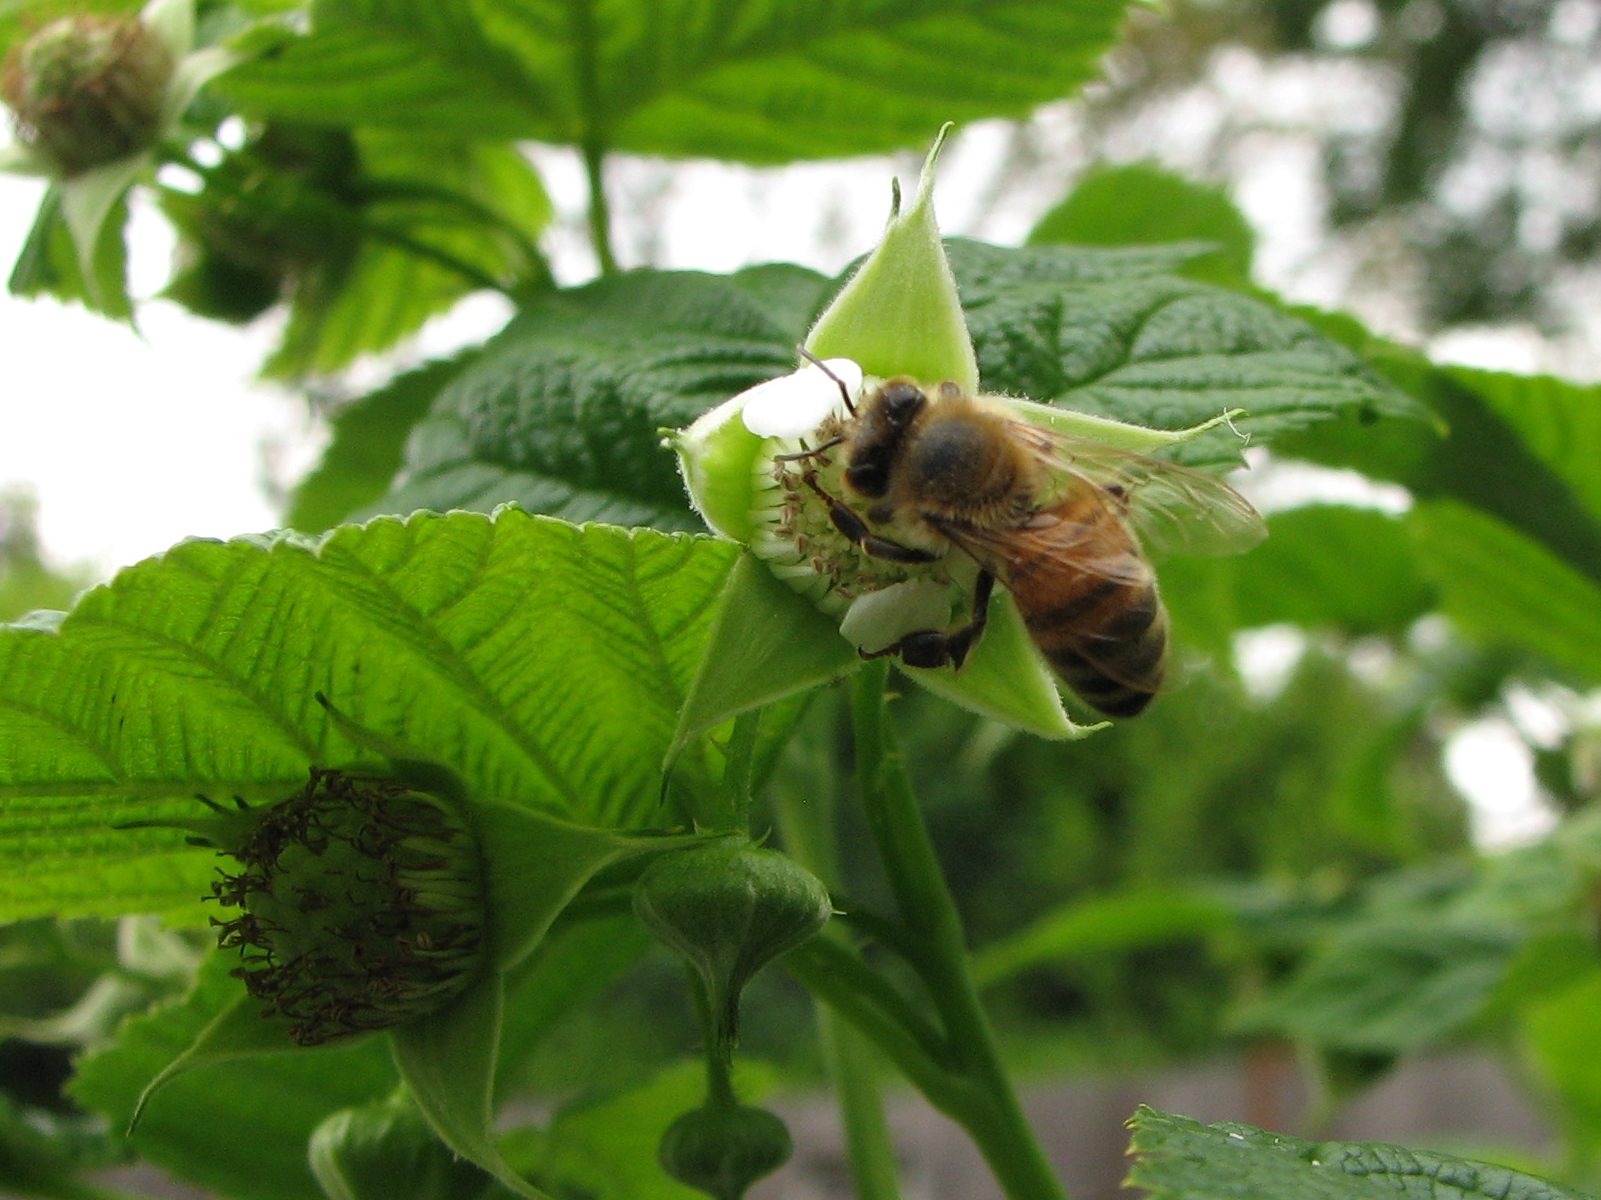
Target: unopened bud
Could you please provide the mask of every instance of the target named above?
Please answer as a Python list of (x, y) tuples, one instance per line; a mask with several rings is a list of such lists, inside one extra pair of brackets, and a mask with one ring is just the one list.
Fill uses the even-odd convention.
[(733, 1104), (710, 1105), (684, 1113), (668, 1128), (659, 1146), (659, 1160), (669, 1176), (718, 1200), (740, 1200), (754, 1182), (776, 1170), (789, 1160), (794, 1146), (784, 1121), (766, 1109)]
[(670, 853), (658, 859), (641, 877), (634, 899), (635, 911), (654, 935), (686, 959), (706, 986), (720, 1044), (731, 1046), (737, 1035), (738, 998), (748, 980), (765, 964), (817, 934), (833, 910), (825, 887), (815, 876), (782, 853), (756, 848), (743, 839), (730, 838), (713, 844)]
[(388, 1200), (402, 1196), (410, 1200), (480, 1200), (492, 1182), (482, 1169), (454, 1154), (435, 1134), (412, 1103), (404, 1097), (334, 1112), (313, 1131), (308, 1147), (309, 1166), (328, 1200)]
[(84, 15), (63, 18), (45, 26), (15, 49), (5, 63), (0, 91), (13, 111), (20, 140), (53, 162), (66, 177), (125, 157), (149, 145), (159, 130), (168, 85), (176, 67), (170, 49), (139, 20)]

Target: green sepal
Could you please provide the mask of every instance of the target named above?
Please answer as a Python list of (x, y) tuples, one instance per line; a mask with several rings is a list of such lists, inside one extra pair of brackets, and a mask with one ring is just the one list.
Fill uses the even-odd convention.
[(590, 878), (603, 868), (628, 857), (655, 852), (693, 841), (693, 837), (626, 835), (603, 829), (576, 825), (538, 811), (479, 800), (468, 813), (485, 852), (491, 919), (489, 968), (497, 973), (511, 968), (533, 951), (558, 915)]
[(979, 386), (976, 357), (934, 215), (933, 190), (938, 155), (952, 127), (948, 122), (940, 131), (924, 163), (914, 203), (903, 213), (893, 211), (882, 239), (814, 325), (805, 342), (806, 349), (820, 358), (844, 357), (859, 363), (868, 376), (908, 375), (923, 382), (953, 381), (974, 394)]
[(190, 1046), (151, 1079), (139, 1096), (127, 1125), (127, 1134), (133, 1135), (151, 1099), (168, 1083), (195, 1068), (241, 1056), (301, 1049), (291, 1039), (287, 1022), (262, 1015), (262, 1003), (241, 991), (237, 999), (217, 1014), (201, 1031)]
[(763, 439), (749, 430), (741, 419), (745, 400), (743, 392), (709, 411), (684, 430), (662, 430), (663, 444), (678, 454), (681, 476), (693, 506), (711, 530), (734, 541), (748, 542), (753, 533), (754, 482), (752, 472)]
[(984, 634), (960, 670), (945, 668), (921, 669), (899, 665), (903, 672), (926, 689), (973, 712), (1052, 740), (1076, 740), (1106, 726), (1107, 721), (1085, 726), (1075, 722), (1066, 714), (1054, 677), (1034, 645), (1009, 595), (998, 593), (992, 601)]
[[(1231, 425), (1234, 418), (1246, 415), (1245, 409), (1230, 409), (1202, 423), (1182, 429), (1168, 430), (1132, 424), (1056, 406), (1007, 397), (1002, 402), (1013, 409), (1019, 419), (1064, 435), (1082, 438), (1116, 449), (1147, 454), (1188, 441), (1221, 425)], [(1240, 434), (1242, 450), (1246, 438)]]
[(439, 1013), (391, 1031), (391, 1044), (396, 1065), (416, 1104), (438, 1135), (452, 1151), (488, 1172), (518, 1195), (533, 1200), (551, 1199), (516, 1173), (504, 1159), (492, 1135), (494, 1082), (503, 1013), (503, 980), (498, 973), (489, 974)]
[(860, 663), (854, 649), (839, 635), (837, 623), (776, 577), (756, 555), (747, 551), (735, 562), (723, 591), (699, 670), (691, 684), (664, 762), (664, 772), (670, 769), (690, 741), (742, 713), (766, 705), (853, 672)]

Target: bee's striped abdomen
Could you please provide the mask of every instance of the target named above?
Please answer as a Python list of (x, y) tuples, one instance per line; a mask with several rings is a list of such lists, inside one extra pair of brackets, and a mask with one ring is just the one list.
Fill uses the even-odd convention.
[[(1155, 578), (1118, 522), (1108, 514), (1094, 536), (1076, 543), (1071, 553), (1012, 564), (1006, 580), (1031, 636), (1062, 679), (1087, 703), (1109, 716), (1134, 717), (1148, 705), (1162, 683), (1167, 645), (1167, 619), (1157, 591)], [(1096, 562), (1116, 563), (1119, 570), (1096, 571)]]

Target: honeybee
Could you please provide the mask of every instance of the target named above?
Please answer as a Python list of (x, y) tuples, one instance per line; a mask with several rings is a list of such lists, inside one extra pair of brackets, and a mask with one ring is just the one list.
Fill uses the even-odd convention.
[[(895, 655), (915, 667), (960, 666), (983, 634), (994, 583), (1008, 589), (1032, 639), (1065, 683), (1087, 704), (1110, 717), (1134, 717), (1147, 707), (1163, 683), (1169, 624), (1146, 548), (1221, 554), (1246, 549), (1266, 535), (1256, 510), (1227, 483), (1198, 471), (1033, 425), (948, 380), (928, 388), (907, 377), (890, 378), (855, 404), (845, 384), (824, 367), (838, 385), (848, 414), (824, 442), (789, 458), (809, 460), (801, 478), (825, 504), (834, 527), (868, 556), (900, 563), (931, 563), (953, 546), (979, 565), (969, 619), (956, 628), (915, 630), (868, 656)], [(812, 463), (839, 446), (847, 501), (824, 488)]]

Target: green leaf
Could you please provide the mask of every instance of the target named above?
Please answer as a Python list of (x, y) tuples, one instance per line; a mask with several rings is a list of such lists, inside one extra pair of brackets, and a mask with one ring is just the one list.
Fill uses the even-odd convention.
[[(333, 1110), (377, 1098), (392, 1089), (397, 1078), (381, 1039), (371, 1039), (308, 1051), (262, 1054), (235, 1061), (217, 1061), (172, 1081), (152, 1100), (131, 1142), (142, 1155), (182, 1177), (241, 1200), (300, 1200), (318, 1193), (306, 1163), (305, 1146), (314, 1127)], [(207, 958), (189, 998), (125, 1023), (114, 1042), (82, 1058), (72, 1092), (79, 1103), (105, 1116), (115, 1129), (125, 1128), (141, 1094), (161, 1070), (195, 1043), (211, 1023), (238, 1003), (242, 986), (228, 974), (236, 956), (218, 953)]]
[(1005, 939), (987, 945), (973, 957), (974, 979), (982, 986), (991, 986), (1035, 966), (1130, 951), (1201, 938), (1233, 924), (1233, 915), (1223, 902), (1193, 890), (1142, 887), (1068, 903), (1050, 912)]
[(701, 527), (690, 511), (670, 453), (661, 446), (660, 428), (687, 425), (703, 411), (765, 378), (793, 369), (796, 345), (823, 294), (824, 281), (799, 267), (750, 268), (727, 278), (689, 272), (634, 272), (531, 304), (440, 397), (409, 443), (406, 476), (384, 507), (483, 508), (511, 498), (528, 509), (576, 520), (597, 520), (680, 529)]
[(119, 199), (100, 229), (92, 264), (93, 279), (85, 279), (75, 243), (63, 215), (61, 185), (53, 185), (46, 193), (7, 283), (10, 293), (22, 296), (51, 295), (60, 299), (81, 301), (90, 309), (118, 319), (130, 317), (133, 308), (126, 291), (126, 245), (123, 234), (126, 217), (126, 202)]
[(1601, 1153), (1601, 971), (1592, 964), (1578, 982), (1526, 1009), (1519, 1016), (1528, 1057), (1541, 1077), (1560, 1101), (1559, 1114), (1568, 1136), (1590, 1159)]
[(514, 146), (362, 131), (356, 138), (361, 176), (351, 183), (364, 202), (336, 215), (360, 238), (352, 257), (333, 257), (299, 278), (282, 342), (262, 369), (266, 376), (286, 378), (337, 371), (364, 354), (387, 349), (468, 293), (486, 285), (513, 286), (543, 279), (547, 268), (533, 245), (553, 212), (538, 175)]
[(1184, 274), (1224, 282), (1249, 280), (1254, 241), (1254, 231), (1223, 189), (1189, 180), (1150, 162), (1098, 166), (1082, 179), (1063, 201), (1044, 215), (1028, 236), (1029, 244), (1066, 243), (1099, 246), (1122, 246), (1179, 242), (1210, 243), (1215, 249), (1184, 267)]
[(562, 1021), (592, 1006), (655, 943), (630, 910), (618, 915), (560, 922), (507, 978), (496, 1095), (501, 1096), (521, 1082), (519, 1074), (526, 1061)]
[(12, 748), (0, 765), (0, 917), (166, 911), (194, 921), (212, 862), (170, 830), (113, 828), (129, 822), (192, 817), (195, 792), (277, 801), (300, 787), (308, 767), (352, 754), (313, 695), (322, 690), (355, 721), (461, 773), (471, 793), (598, 828), (653, 827), (673, 815), (660, 809), (658, 771), (705, 644), (711, 612), (736, 548), (710, 539), (564, 524), (508, 509), (493, 519), (464, 513), (381, 520), (312, 540), (292, 536), (183, 544), (87, 594), (64, 621), (0, 629), (0, 743)]
[[(1175, 558), (1161, 565), (1162, 592), (1179, 636), (1203, 642), (1215, 652), (1225, 652), (1234, 631), (1286, 622), (1312, 628), (1334, 627), (1355, 635), (1398, 634), (1435, 605), (1435, 591), (1418, 566), (1416, 545), (1404, 520), (1376, 510), (1319, 504), (1277, 513), (1268, 518), (1269, 538), (1249, 554), (1224, 558)], [(1361, 562), (1361, 571), (1352, 571), (1352, 562)]]
[(1067, 7), (1050, 0), (1002, 0), (977, 9), (964, 0), (862, 0), (802, 9), (769, 0), (670, 1), (574, 6), (551, 0), (492, 0), (471, 6), (440, 6), (420, 0), (322, 0), (313, 7), (313, 33), (226, 77), (226, 91), (244, 109), (302, 121), (450, 132), (577, 145), (592, 143), (631, 152), (775, 162), (881, 151), (924, 141), (942, 121), (1021, 114), (1038, 104), (1063, 97), (1095, 74), (1099, 57), (1113, 43), (1125, 9), (1125, 0), (1086, 0)]
[(534, 1200), (549, 1200), (505, 1163), (492, 1135), (494, 1077), (502, 1019), (503, 987), (498, 973), (480, 981), (440, 1013), (396, 1028), (390, 1033), (397, 1067), (419, 1109), (449, 1148), (494, 1176), (518, 1195)]
[[(696, 525), (657, 430), (684, 425), (753, 384), (794, 369), (795, 346), (828, 293), (828, 284), (798, 267), (763, 267), (728, 276), (638, 271), (533, 303), (440, 396), (408, 446), (406, 477), (383, 507), (482, 508), (509, 497), (530, 509), (565, 517), (684, 528)], [(1419, 407), (1369, 374), (1354, 355), (1261, 302), (1164, 273), (1184, 263), (1189, 251), (1164, 248), (1116, 251), (1041, 247), (1018, 250), (955, 241), (949, 251), (975, 343), (983, 388), (1168, 431), (1213, 421), (1232, 407), (1250, 411), (1238, 424), (1262, 438), (1354, 411), (1416, 415)], [(1190, 463), (1237, 466), (1241, 440), (1225, 426), (1185, 444), (1176, 455)]]
[[(286, 1025), (265, 1016), (259, 1001), (236, 987), (236, 998), (219, 1012), (196, 1036), (195, 1040), (155, 1076), (141, 1093), (128, 1122), (129, 1134), (137, 1128), (147, 1107), (158, 1093), (174, 1080), (194, 1069), (240, 1057), (263, 1053), (295, 1050)], [(220, 956), (231, 962), (233, 956)]]
[(1357, 413), (1296, 434), (1279, 445), (1281, 451), (1332, 466), (1355, 468), (1373, 477), (1402, 483), (1421, 499), (1452, 501), (1478, 509), (1520, 532), (1601, 585), (1601, 502), (1589, 463), (1598, 436), (1596, 412), (1601, 411), (1601, 388), (1580, 386), (1552, 379), (1434, 366), (1412, 351), (1373, 339), (1351, 320), (1320, 318), (1319, 326), (1355, 346), (1388, 378), (1427, 402), (1449, 432), (1443, 441), (1425, 426), (1416, 424), (1368, 428)]
[(1209, 1125), (1141, 1105), (1131, 1122), (1131, 1151), (1137, 1159), (1127, 1182), (1149, 1190), (1152, 1200), (1386, 1200), (1589, 1200), (1581, 1193), (1564, 1190), (1534, 1176), (1488, 1164), (1382, 1143), (1315, 1143), (1230, 1122)]
[[(1418, 416), (1425, 410), (1370, 372), (1356, 355), (1329, 341), (1303, 322), (1250, 297), (1163, 273), (1180, 265), (1191, 251), (1185, 248), (1115, 250), (1039, 247), (1011, 250), (957, 240), (948, 246), (985, 388), (1160, 429), (1188, 428), (1236, 408), (1250, 414), (1234, 422), (1241, 429), (1266, 439), (1343, 414)], [(1238, 465), (1240, 440), (1225, 427), (1186, 444), (1175, 457), (1193, 464)]]
[(1601, 587), (1593, 576), (1582, 574), (1537, 542), (1493, 516), (1459, 503), (1443, 501), (1418, 505), (1408, 518), (1421, 570), (1439, 586), (1447, 614), (1477, 638), (1494, 645), (1513, 645), (1543, 656), (1562, 673), (1590, 683), (1601, 681), (1601, 645), (1596, 636), (1596, 617), (1601, 611)]
[(1370, 1055), (1403, 1054), (1438, 1043), (1476, 1017), (1510, 968), (1524, 941), (1523, 931), (1505, 924), (1468, 919), (1446, 920), (1435, 914), (1422, 914), (1366, 923), (1315, 954), (1288, 983), (1277, 988), (1239, 1017), (1238, 1025), (1247, 1031), (1279, 1033), (1316, 1046)]
[(396, 377), (383, 387), (337, 410), (330, 422), (331, 440), (319, 465), (301, 480), (292, 494), (284, 520), (287, 526), (306, 532), (321, 532), (372, 506), (386, 493), (401, 467), (406, 440), (417, 423), (424, 417), (440, 390), (475, 360), (471, 352), (449, 359), (435, 361)]

